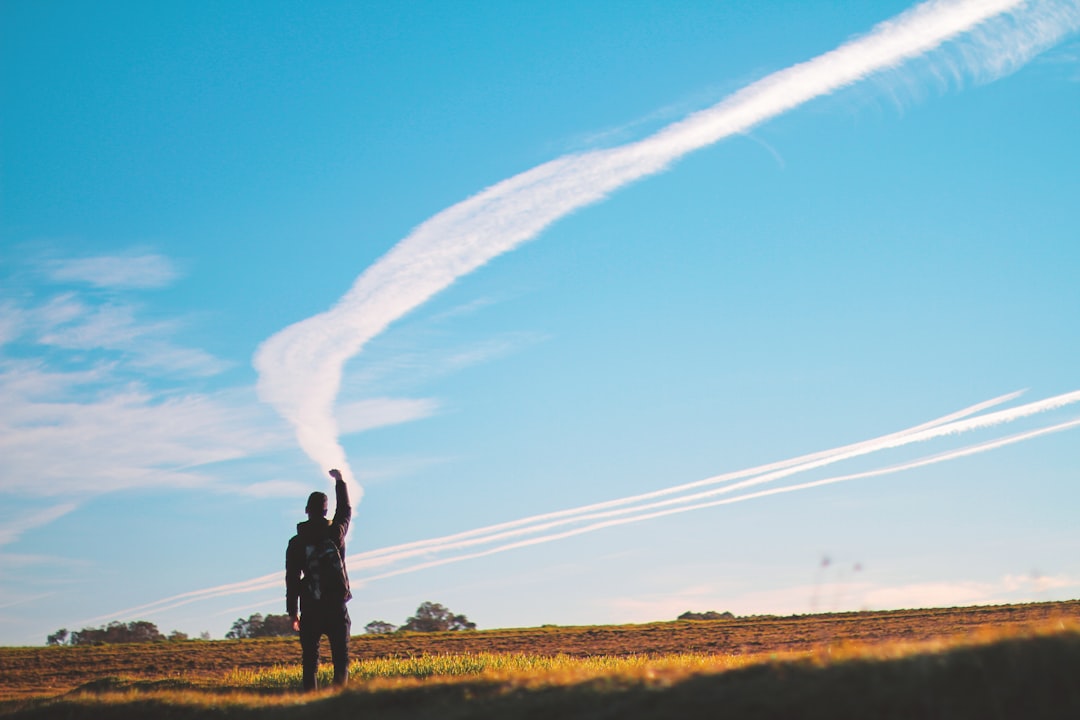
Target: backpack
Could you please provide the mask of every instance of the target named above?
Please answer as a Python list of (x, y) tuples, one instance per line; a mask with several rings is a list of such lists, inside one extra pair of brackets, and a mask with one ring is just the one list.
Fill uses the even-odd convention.
[(342, 599), (347, 600), (351, 597), (348, 580), (340, 553), (336, 545), (328, 537), (315, 541), (304, 546), (304, 580), (311, 597), (318, 601), (325, 599)]

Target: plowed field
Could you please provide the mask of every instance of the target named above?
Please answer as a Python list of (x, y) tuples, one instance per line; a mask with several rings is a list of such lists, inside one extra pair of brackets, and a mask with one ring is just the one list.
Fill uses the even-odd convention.
[[(1000, 628), (1038, 623), (1059, 618), (1080, 619), (1080, 600), (1061, 602), (1002, 606), (830, 614), (784, 617), (756, 617), (711, 621), (683, 621), (619, 626), (551, 627), (444, 633), (419, 633), (355, 636), (351, 642), (352, 656), (357, 659), (476, 652), (574, 656), (695, 653), (730, 654), (799, 651), (837, 642), (873, 643), (900, 640), (918, 641), (978, 632), (980, 628)], [(59, 694), (108, 675), (142, 679), (180, 678), (190, 680), (218, 679), (234, 668), (252, 669), (299, 663), (301, 647), (294, 637), (258, 640), (162, 642), (133, 645), (54, 647), (0, 648), (0, 699)]]

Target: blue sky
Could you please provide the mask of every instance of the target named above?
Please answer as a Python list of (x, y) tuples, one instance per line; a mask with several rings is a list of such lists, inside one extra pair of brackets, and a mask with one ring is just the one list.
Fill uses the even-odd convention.
[[(354, 630), (377, 618), (400, 624), (424, 599), (440, 602), (485, 627), (669, 620), (684, 610), (783, 613), (1077, 598), (1080, 586), (1078, 409), (1080, 300), (1077, 199), (1080, 188), (1080, 8), (1073, 2), (1037, 2), (976, 22), (932, 47), (818, 93), (613, 184), (577, 180), (550, 222), (433, 288), (430, 299), (398, 301), (425, 272), (443, 272), (464, 245), (441, 211), (472, 208), (480, 248), (546, 211), (536, 192), (498, 184), (563, 157), (584, 164), (637, 147), (699, 111), (730, 108), (769, 83), (807, 84), (788, 69), (841, 47), (871, 45), (896, 28), (977, 4), (774, 2), (603, 3), (67, 3), (5, 1), (2, 6), (2, 162), (0, 220), (0, 643), (38, 644), (53, 630), (137, 619), (220, 638), (238, 616), (283, 612), (283, 550), (310, 490), (329, 488), (323, 460), (340, 450), (363, 492), (350, 541)], [(931, 460), (917, 467), (662, 516), (628, 508), (624, 524), (592, 528), (602, 507), (520, 525), (521, 535), (496, 538), (498, 524), (635, 496), (893, 434), (1023, 389), (937, 433), (877, 444), (711, 500)], [(328, 392), (339, 435), (315, 432), (326, 457), (299, 442), (295, 425), (321, 420), (305, 403)], [(394, 246), (400, 271), (366, 300), (351, 292), (380, 275)], [(441, 539), (412, 554), (402, 544), (476, 530), (476, 546)], [(290, 365), (268, 351), (258, 373), (252, 359), (268, 346), (301, 352)], [(340, 386), (319, 362), (340, 351)]]

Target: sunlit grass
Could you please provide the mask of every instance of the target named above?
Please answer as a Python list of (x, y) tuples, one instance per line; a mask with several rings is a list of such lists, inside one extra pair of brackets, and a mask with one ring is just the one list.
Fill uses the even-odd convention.
[[(557, 684), (583, 681), (600, 677), (645, 678), (661, 673), (717, 672), (746, 666), (763, 660), (755, 656), (689, 654), (654, 657), (646, 655), (575, 657), (566, 655), (546, 656), (519, 654), (474, 653), (467, 654), (428, 655), (402, 658), (386, 658), (352, 661), (349, 671), (350, 682), (367, 682), (381, 680), (429, 680), (480, 679), (494, 681), (535, 681)], [(301, 688), (301, 667), (297, 665), (260, 670), (234, 670), (224, 678), (223, 685), (234, 688), (293, 690)], [(328, 685), (332, 679), (332, 669), (325, 665), (320, 667), (318, 675), (320, 685)]]
[[(669, 684), (693, 675), (718, 673), (755, 666), (802, 663), (824, 668), (838, 663), (895, 660), (911, 656), (941, 653), (963, 647), (979, 646), (1010, 639), (1062, 634), (1080, 635), (1080, 620), (1063, 619), (1031, 626), (983, 627), (976, 631), (933, 640), (916, 642), (896, 641), (869, 643), (844, 642), (827, 644), (810, 651), (738, 655), (693, 653), (657, 656), (645, 655), (576, 657), (567, 655), (546, 656), (542, 655), (484, 653), (423, 655), (414, 657), (384, 658), (352, 661), (349, 671), (350, 683), (362, 683), (371, 690), (433, 681), (441, 683), (474, 680), (506, 683), (519, 687), (554, 686), (601, 680), (619, 685), (635, 684)], [(235, 669), (223, 678), (221, 686), (243, 691), (298, 690), (302, 687), (299, 664), (255, 670)], [(332, 680), (332, 667), (322, 664), (318, 674), (320, 686), (329, 686)]]

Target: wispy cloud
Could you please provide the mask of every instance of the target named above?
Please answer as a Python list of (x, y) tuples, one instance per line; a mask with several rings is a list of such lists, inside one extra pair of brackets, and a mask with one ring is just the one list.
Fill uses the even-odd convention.
[[(22, 364), (6, 366), (0, 377), (5, 402), (0, 409), (0, 491), (25, 496), (89, 495), (133, 487), (194, 487), (208, 484), (211, 478), (194, 468), (205, 464), (244, 457), (273, 446), (275, 420), (264, 415), (254, 403), (238, 403), (229, 393), (172, 397), (132, 385), (94, 389), (86, 400), (56, 400), (56, 388), (78, 389), (78, 381), (60, 373), (44, 372)], [(101, 374), (85, 373), (81, 377), (101, 378)], [(282, 438), (280, 425), (276, 437)]]
[(12, 341), (22, 332), (21, 328), (23, 320), (23, 313), (14, 303), (8, 302), (0, 303), (0, 348)]
[(964, 72), (983, 82), (1011, 71), (1080, 26), (1080, 8), (1068, 2), (1005, 0), (940, 0), (923, 3), (830, 52), (771, 75), (641, 141), (609, 149), (561, 157), (503, 181), (425, 221), (357, 279), (350, 291), (331, 309), (290, 326), (263, 342), (253, 359), (259, 374), (259, 395), (289, 421), (304, 452), (321, 467), (341, 467), (351, 477), (333, 411), (345, 362), (388, 326), (460, 278), (532, 238), (561, 217), (600, 200), (622, 186), (665, 169), (682, 156), (750, 128), (806, 102), (936, 51), (953, 42), (940, 57), (946, 72)]
[[(79, 499), (132, 487), (195, 487), (213, 484), (213, 478), (199, 469), (208, 463), (248, 456), (287, 438), (285, 426), (247, 391), (220, 391), (212, 394), (183, 391), (177, 381), (219, 373), (228, 364), (198, 349), (180, 346), (172, 339), (181, 325), (171, 320), (142, 321), (137, 307), (124, 301), (122, 290), (164, 282), (171, 264), (159, 256), (140, 256), (49, 261), (50, 277), (107, 284), (114, 290), (104, 302), (96, 291), (55, 293), (55, 286), (40, 286), (0, 304), (5, 343), (0, 350), (0, 489), (13, 503), (19, 499), (64, 496)], [(63, 513), (41, 516), (42, 523), (56, 521)], [(143, 280), (131, 277), (138, 270)]]
[[(282, 480), (236, 486), (220, 481), (211, 465), (218, 462), (248, 458), (280, 448), (289, 438), (287, 427), (257, 399), (251, 389), (179, 394), (169, 387), (156, 391), (145, 384), (115, 377), (110, 366), (67, 372), (52, 370), (35, 361), (0, 360), (0, 490), (12, 504), (15, 498), (68, 497), (82, 498), (133, 488), (199, 488), (215, 492), (234, 492), (256, 497), (306, 496), (309, 486)], [(345, 410), (350, 433), (425, 418), (437, 410), (434, 400), (381, 398)], [(55, 521), (66, 513), (32, 513), (11, 524), (0, 526), (0, 544), (15, 541), (22, 528)]]
[[(0, 491), (12, 498), (63, 496), (79, 498), (132, 487), (192, 487), (212, 484), (212, 478), (197, 468), (208, 463), (250, 455), (283, 440), (286, 429), (274, 415), (264, 410), (251, 392), (221, 391), (214, 394), (182, 392), (177, 382), (218, 373), (229, 364), (197, 348), (182, 346), (173, 340), (182, 325), (174, 320), (142, 320), (139, 307), (125, 300), (125, 291), (160, 286), (177, 276), (170, 262), (160, 255), (134, 254), (118, 256), (71, 259), (25, 260), (52, 282), (90, 284), (94, 288), (57, 292), (55, 285), (39, 285), (17, 295), (7, 287), (10, 296), (0, 304), (4, 342), (0, 356)], [(46, 523), (58, 520), (62, 513), (42, 518)]]
[[(53, 555), (47, 555), (28, 553), (16, 553), (6, 552), (0, 554), (0, 570), (27, 568), (38, 568), (46, 566), (53, 566), (67, 570), (89, 567), (93, 564), (88, 561)], [(56, 519), (52, 518), (50, 522)]]
[(21, 595), (14, 599), (0, 601), (0, 610), (2, 610), (31, 602), (35, 602), (48, 597), (55, 593), (42, 593), (30, 595)]
[(4, 343), (0, 351), (0, 491), (24, 498), (73, 494), (78, 498), (135, 486), (199, 486), (211, 481), (195, 468), (207, 463), (244, 456), (282, 439), (285, 427), (248, 392), (223, 391), (212, 394), (183, 391), (177, 381), (217, 374), (229, 364), (199, 349), (178, 344), (174, 338), (183, 325), (174, 319), (143, 321), (139, 307), (125, 300), (125, 290), (163, 284), (175, 276), (171, 263), (162, 256), (132, 253), (124, 256), (24, 261), (53, 281), (81, 282), (111, 289), (105, 296), (95, 289), (57, 292), (55, 285), (39, 285), (8, 298), (0, 305)]
[[(256, 497), (304, 496), (311, 488), (287, 481), (268, 481), (240, 487), (220, 483), (209, 464), (252, 457), (281, 447), (288, 439), (287, 428), (246, 390), (181, 395), (153, 391), (132, 383), (114, 384), (106, 368), (66, 374), (44, 370), (32, 363), (0, 363), (0, 493), (23, 498), (73, 496), (80, 498), (137, 487), (204, 488), (208, 490), (237, 492)], [(425, 417), (436, 409), (433, 401), (387, 398), (361, 407), (350, 430), (357, 432)], [(0, 538), (14, 539), (14, 530), (0, 528)], [(56, 520), (60, 514), (42, 517), (42, 522)]]
[(358, 478), (366, 483), (372, 483), (389, 481), (413, 475), (431, 468), (453, 462), (457, 459), (452, 456), (420, 456), (416, 455), (400, 456), (388, 456), (384, 457), (368, 455), (365, 459), (364, 467), (358, 473)]
[(241, 486), (221, 488), (235, 493), (261, 499), (266, 498), (304, 498), (310, 491), (310, 484), (287, 480), (268, 480)]
[(180, 276), (170, 258), (152, 253), (131, 254), (47, 260), (44, 264), (44, 270), (53, 281), (58, 282), (84, 284), (99, 288), (120, 289), (150, 289), (168, 286)]
[(1058, 66), (1070, 82), (1080, 82), (1080, 42), (1073, 42), (1058, 47), (1040, 58), (1044, 63)]
[(1034, 575), (1007, 575), (992, 581), (941, 580), (886, 586), (854, 584), (846, 590), (846, 596), (861, 599), (861, 607), (880, 610), (928, 607), (943, 607), (967, 605), (993, 604), (1044, 599), (1047, 593), (1056, 590), (1080, 588), (1080, 578), (1058, 575), (1046, 577)]
[(1000, 593), (1000, 588), (991, 583), (984, 582), (947, 580), (949, 581), (923, 582), (891, 587), (868, 587), (856, 585), (849, 589), (850, 594), (860, 596), (865, 607), (877, 609), (902, 609), (906, 608), (972, 605), (987, 603)]
[(0, 546), (10, 544), (19, 538), (23, 533), (40, 526), (46, 525), (71, 512), (78, 506), (74, 503), (62, 503), (35, 511), (26, 512), (15, 518), (0, 524)]
[(505, 332), (477, 340), (463, 341), (455, 338), (443, 342), (443, 333), (424, 332), (401, 333), (380, 348), (378, 353), (368, 353), (343, 380), (335, 411), (340, 420), (341, 409), (355, 398), (365, 397), (395, 389), (427, 384), (454, 373), (505, 357), (546, 340), (548, 336), (535, 332)]
[(1036, 572), (1020, 575), (1008, 575), (1002, 578), (1002, 588), (1008, 592), (1023, 591), (1034, 591), (1039, 593), (1076, 587), (1080, 589), (1080, 578), (1064, 574), (1046, 575)]
[(177, 345), (171, 338), (181, 329), (181, 324), (175, 321), (144, 322), (138, 318), (139, 308), (134, 305), (112, 301), (104, 304), (90, 304), (72, 293), (52, 297), (41, 306), (25, 308), (20, 312), (22, 336), (28, 341), (42, 346), (77, 351), (95, 351), (114, 354), (105, 357), (115, 357), (117, 353), (133, 368), (195, 377), (215, 375), (227, 369), (231, 364), (199, 349)]
[[(18, 345), (20, 357), (65, 351), (84, 366), (97, 362), (106, 362), (142, 373), (159, 373), (188, 377), (214, 376), (232, 365), (201, 349), (182, 344), (175, 339), (191, 325), (190, 320), (180, 317), (146, 319), (148, 314), (141, 302), (133, 299), (133, 291), (165, 286), (179, 277), (170, 260), (162, 255), (136, 252), (115, 255), (78, 258), (56, 257), (53, 251), (50, 257), (30, 256), (13, 264), (12, 285), (5, 284), (0, 299), (0, 347)], [(34, 277), (35, 283), (16, 292), (19, 277)]]
[[(1036, 574), (1018, 575), (1013, 574), (989, 579), (952, 579), (894, 583), (876, 582), (864, 579), (850, 579), (827, 582), (824, 587), (814, 584), (803, 584), (772, 589), (746, 592), (718, 583), (707, 583), (669, 590), (653, 596), (618, 597), (608, 599), (603, 603), (618, 622), (646, 622), (675, 618), (684, 611), (729, 611), (737, 615), (780, 614), (784, 615), (818, 611), (895, 610), (913, 608), (950, 607), (1038, 601), (1057, 591), (1080, 587), (1080, 579), (1063, 574), (1044, 576)], [(825, 595), (825, 606), (813, 608), (815, 597)]]
[(609, 598), (601, 601), (618, 622), (654, 622), (660, 620), (674, 620), (685, 611), (700, 612), (709, 611), (732, 612), (731, 593), (711, 584), (699, 584), (683, 588), (673, 588), (669, 591), (659, 595)]
[[(32, 361), (0, 361), (0, 491), (24, 497), (47, 497), (73, 493), (80, 497), (135, 487), (213, 487), (217, 482), (207, 464), (251, 457), (280, 447), (289, 437), (284, 423), (256, 400), (251, 389), (179, 394), (169, 389), (155, 391), (143, 384), (115, 380), (107, 367), (75, 372), (53, 372)], [(421, 419), (437, 411), (434, 400), (381, 398), (358, 403), (344, 411), (350, 433)], [(297, 487), (269, 483), (247, 487), (242, 491), (255, 496), (277, 495)]]
[(161, 323), (151, 324), (136, 322), (134, 306), (109, 304), (95, 307), (89, 307), (69, 296), (56, 299), (42, 310), (43, 331), (38, 337), (39, 343), (70, 349), (126, 349), (147, 337), (169, 330), (168, 324)]
[(372, 398), (339, 405), (336, 411), (342, 434), (356, 433), (375, 428), (415, 421), (434, 415), (438, 409), (438, 402), (432, 399), (386, 398)]

